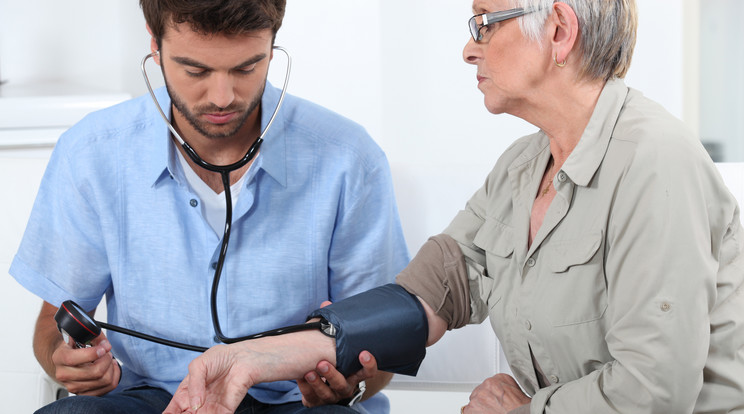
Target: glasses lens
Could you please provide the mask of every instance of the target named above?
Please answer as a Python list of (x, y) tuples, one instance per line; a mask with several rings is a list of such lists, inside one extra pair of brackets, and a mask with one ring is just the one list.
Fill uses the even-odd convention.
[(480, 40), (481, 38), (480, 32), (479, 29), (479, 22), (477, 21), (482, 21), (482, 17), (480, 16), (474, 16), (469, 19), (469, 25), (470, 33), (473, 38), (476, 42)]

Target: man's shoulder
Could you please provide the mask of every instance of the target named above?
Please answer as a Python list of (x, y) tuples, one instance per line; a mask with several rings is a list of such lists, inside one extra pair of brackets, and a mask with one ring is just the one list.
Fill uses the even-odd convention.
[(303, 98), (287, 95), (286, 110), (287, 108), (286, 118), (287, 122), (291, 127), (301, 129), (306, 133), (310, 133), (322, 137), (334, 137), (340, 135), (344, 135), (347, 139), (350, 136), (368, 139), (369, 135), (362, 125), (333, 110)]
[(362, 125), (330, 109), (305, 99), (287, 95), (285, 121), (288, 133), (287, 138), (293, 146), (311, 145), (321, 147), (332, 152), (336, 149), (349, 153), (355, 153), (359, 155), (378, 157), (382, 154), (382, 150)]
[(76, 151), (91, 151), (99, 148), (119, 144), (124, 136), (131, 143), (131, 137), (147, 129), (152, 123), (152, 118), (148, 112), (153, 110), (145, 96), (140, 96), (88, 114), (81, 120), (67, 130), (59, 139), (58, 147)]

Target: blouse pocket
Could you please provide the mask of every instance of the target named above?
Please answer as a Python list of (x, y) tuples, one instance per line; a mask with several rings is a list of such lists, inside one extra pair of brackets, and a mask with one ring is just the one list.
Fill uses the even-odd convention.
[(601, 254), (597, 254), (602, 244), (602, 231), (585, 234), (577, 239), (557, 241), (543, 247), (541, 254), (548, 272), (544, 281), (546, 285), (543, 291), (547, 293), (544, 304), (546, 313), (552, 315), (551, 319), (555, 327), (586, 323), (600, 319), (603, 315), (607, 307), (607, 299), (606, 284), (603, 267), (603, 259)]
[(498, 221), (487, 218), (474, 237), (473, 243), (485, 252), (486, 260), (486, 267), (483, 271), (483, 276), (481, 284), (481, 296), (487, 303), (489, 309), (493, 309), (505, 294), (507, 287), (506, 281), (513, 272), (512, 256), (514, 251), (513, 232), (510, 227)]
[(596, 253), (602, 241), (602, 232), (597, 233), (592, 233), (575, 240), (561, 241), (552, 243), (549, 247), (546, 246), (544, 254), (547, 265), (552, 272), (557, 273), (561, 273), (565, 272), (571, 267), (586, 264)]
[(488, 253), (501, 258), (509, 258), (512, 254), (514, 249), (513, 240), (513, 232), (511, 228), (500, 222), (490, 219), (486, 219), (483, 224), (474, 237), (473, 243)]

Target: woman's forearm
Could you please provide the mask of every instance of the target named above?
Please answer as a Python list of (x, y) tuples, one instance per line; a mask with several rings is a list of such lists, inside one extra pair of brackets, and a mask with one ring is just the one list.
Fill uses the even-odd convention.
[(284, 335), (262, 338), (256, 340), (246, 341), (225, 347), (233, 349), (226, 350), (235, 361), (249, 376), (253, 385), (260, 383), (301, 378), (307, 372), (313, 370), (319, 361), (326, 360), (335, 366), (336, 360), (335, 340), (317, 331), (310, 330)]

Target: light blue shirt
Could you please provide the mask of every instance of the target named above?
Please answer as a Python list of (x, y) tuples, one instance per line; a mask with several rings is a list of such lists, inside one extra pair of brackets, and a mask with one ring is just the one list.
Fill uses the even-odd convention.
[[(56, 307), (69, 298), (90, 311), (106, 296), (110, 323), (179, 342), (208, 347), (214, 345), (209, 296), (222, 235), (215, 233), (202, 215), (198, 199), (187, 183), (166, 125), (147, 95), (87, 116), (59, 139), (45, 174), (21, 245), (9, 272), (25, 287)], [(232, 234), (218, 294), (218, 314), (224, 334), (233, 338), (302, 322), (324, 300), (335, 301), (391, 281), (409, 260), (398, 216), (388, 163), (383, 152), (359, 125), (309, 102), (288, 95), (246, 179), (233, 214)], [(195, 352), (172, 348), (108, 331), (114, 354), (124, 366), (121, 388), (143, 385), (161, 387), (172, 393), (185, 375)], [(249, 392), (260, 401), (278, 403), (300, 399), (295, 382), (287, 381), (256, 386)], [(262, 99), (262, 129), (266, 124), (279, 98), (279, 90), (268, 84)], [(162, 88), (156, 92), (163, 109), (171, 107), (167, 93)]]

